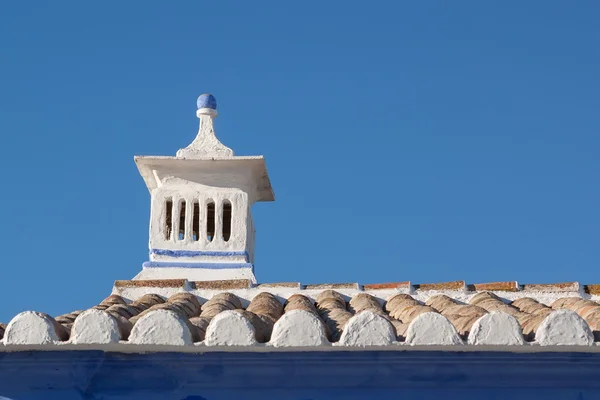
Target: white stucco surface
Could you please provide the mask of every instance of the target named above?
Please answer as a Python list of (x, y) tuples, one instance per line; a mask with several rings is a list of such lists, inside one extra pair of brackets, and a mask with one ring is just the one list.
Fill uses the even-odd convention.
[(471, 328), (468, 339), (468, 344), (481, 345), (521, 345), (525, 344), (521, 327), (516, 319), (510, 315), (502, 312), (492, 312), (483, 316), (476, 321)]
[(407, 331), (406, 340), (406, 344), (417, 345), (457, 345), (463, 343), (456, 330), (449, 320), (440, 314), (432, 312), (428, 312), (420, 315), (411, 322)]
[(177, 151), (177, 157), (188, 158), (207, 158), (211, 157), (218, 158), (230, 158), (234, 156), (233, 150), (222, 144), (216, 137), (214, 129), (214, 120), (217, 115), (217, 111), (209, 108), (202, 108), (197, 110), (196, 114), (199, 119), (199, 128), (197, 136), (191, 144), (185, 148)]
[(309, 346), (320, 346), (329, 344), (326, 335), (325, 327), (319, 318), (314, 314), (310, 312), (302, 310), (293, 310), (286, 313), (275, 323), (272, 334), (270, 344), (276, 347)]
[(60, 340), (56, 333), (52, 320), (42, 313), (31, 311), (25, 311), (15, 316), (6, 327), (3, 339), (4, 344), (21, 345), (50, 344)]
[(223, 311), (213, 318), (207, 328), (204, 342), (208, 346), (251, 346), (257, 344), (255, 337), (255, 331), (253, 326), (247, 318), (235, 311)]
[[(195, 268), (171, 268), (144, 268), (132, 279), (139, 280), (181, 279), (186, 279), (189, 281), (201, 281), (224, 280), (247, 279), (256, 284), (256, 278), (251, 268), (223, 269)], [(158, 293), (169, 293), (170, 288), (164, 288), (160, 290), (150, 287), (148, 288), (136, 288), (118, 289), (117, 292), (128, 292), (135, 297), (135, 293), (147, 292)]]
[(80, 314), (75, 320), (71, 329), (71, 333), (70, 340), (74, 343), (104, 344), (105, 343), (118, 343), (121, 337), (116, 319), (104, 311), (93, 309), (89, 309)]
[(189, 345), (193, 344), (191, 333), (184, 319), (172, 311), (160, 309), (148, 313), (140, 318), (134, 326), (129, 337), (129, 342), (136, 344), (171, 345)]
[[(273, 201), (274, 197), (263, 157), (235, 157), (233, 151), (221, 143), (215, 134), (214, 123), (217, 112), (214, 108), (200, 108), (196, 113), (200, 121), (198, 133), (190, 145), (178, 151), (176, 157), (136, 157), (135, 160), (151, 194), (150, 236), (149, 240), (151, 271), (142, 271), (133, 279), (155, 279), (155, 274), (167, 279), (183, 278), (195, 280), (250, 279), (256, 283), (252, 269), (246, 267), (254, 262), (255, 231), (250, 208), (257, 201)], [(243, 268), (214, 268), (221, 264), (236, 264)], [(160, 272), (153, 271), (160, 268), (165, 270)], [(227, 207), (231, 207), (231, 212), (227, 212)]]
[(587, 323), (575, 312), (568, 310), (557, 310), (548, 315), (538, 328), (536, 334), (536, 339), (539, 344), (543, 346), (552, 345), (592, 345), (594, 342), (594, 336)]
[(395, 329), (387, 319), (379, 315), (367, 310), (361, 312), (350, 318), (344, 329), (340, 338), (340, 345), (351, 346), (384, 346), (396, 341), (396, 336)]

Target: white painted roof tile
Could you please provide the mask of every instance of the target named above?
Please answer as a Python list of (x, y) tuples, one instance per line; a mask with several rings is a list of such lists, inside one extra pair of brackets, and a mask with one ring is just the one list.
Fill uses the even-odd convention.
[(53, 318), (46, 314), (30, 311), (16, 315), (8, 325), (0, 324), (1, 351), (39, 346), (59, 349), (95, 345), (117, 346), (138, 345), (145, 351), (152, 347), (171, 346), (182, 349), (193, 346), (211, 349), (230, 347), (240, 351), (260, 347), (273, 351), (278, 348), (325, 349), (343, 348), (404, 350), (426, 346), (448, 349), (458, 347), (513, 349), (533, 345), (542, 350), (565, 346), (595, 349), (600, 338), (600, 305), (597, 301), (600, 287), (575, 283), (552, 285), (519, 285), (515, 282), (470, 285), (463, 281), (415, 285), (405, 282), (361, 286), (357, 284), (305, 285), (287, 283), (254, 285), (244, 280), (230, 281), (190, 282), (184, 279), (142, 281), (117, 281), (112, 295), (90, 310), (76, 311)]

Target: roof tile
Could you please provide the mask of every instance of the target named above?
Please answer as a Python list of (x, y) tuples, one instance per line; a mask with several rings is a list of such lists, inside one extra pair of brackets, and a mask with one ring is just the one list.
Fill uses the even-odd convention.
[(289, 288), (300, 289), (301, 287), (301, 283), (297, 282), (283, 282), (279, 283), (263, 283), (258, 285), (257, 288), (260, 290), (268, 289), (273, 288)]
[(346, 310), (346, 303), (341, 294), (333, 290), (325, 290), (318, 295), (316, 304), (320, 316), (328, 327), (331, 333), (331, 340), (336, 343), (340, 337), (345, 325), (352, 316), (352, 314)]
[(548, 284), (524, 284), (522, 288), (523, 291), (538, 292), (552, 292), (556, 293), (565, 292), (578, 292), (580, 288), (579, 282), (564, 282), (566, 283)]
[(195, 281), (191, 283), (193, 288), (198, 289), (225, 290), (238, 289), (247, 289), (252, 287), (252, 281), (245, 279), (239, 279), (237, 280), (226, 280), (204, 281)]
[(412, 285), (415, 289), (423, 291), (434, 290), (463, 290), (466, 288), (465, 281), (453, 281), (451, 282), (433, 283)]
[[(464, 288), (464, 281), (417, 285), (418, 292), (418, 298), (427, 299), (426, 305), (409, 294), (399, 293), (389, 297), (382, 308), (382, 299), (374, 294), (356, 290), (356, 284), (309, 285), (310, 293), (298, 288), (298, 283), (269, 284), (253, 286), (249, 280), (192, 282), (188, 284), (186, 280), (151, 281), (116, 281), (131, 287), (152, 287), (163, 293), (160, 288), (190, 286), (217, 292), (201, 293), (199, 297), (192, 293), (178, 290), (166, 300), (162, 295), (147, 293), (133, 301), (113, 294), (91, 309), (103, 311), (117, 321), (121, 342), (133, 335), (131, 342), (143, 343), (145, 339), (139, 337), (140, 333), (181, 328), (190, 337), (181, 341), (174, 332), (162, 332), (171, 338), (168, 343), (190, 344), (204, 341), (210, 329), (224, 343), (270, 343), (274, 327), (285, 315), (293, 311), (305, 317), (290, 320), (308, 320), (321, 323), (329, 342), (338, 342), (351, 321), (379, 321), (384, 327), (389, 322), (394, 329), (397, 339), (402, 340), (410, 336), (413, 343), (425, 344), (429, 339), (414, 337), (424, 330), (409, 329), (421, 315), (428, 313), (441, 314), (442, 319), (431, 315), (420, 319), (418, 323), (448, 321), (463, 339), (468, 336), (482, 316), (495, 312), (501, 312), (515, 318), (526, 341), (538, 341), (547, 338), (554, 325), (546, 323), (542, 336), (536, 337), (543, 322), (553, 313), (566, 310), (577, 314), (591, 330), (595, 340), (600, 341), (600, 303), (582, 298), (575, 290), (580, 287), (576, 282), (553, 285), (525, 285), (525, 290), (509, 296), (515, 300), (511, 302), (495, 293), (516, 289), (516, 282), (500, 282), (469, 286), (479, 292), (471, 296), (468, 304), (462, 304), (463, 295), (452, 296), (448, 291)], [(41, 315), (40, 326), (53, 326), (50, 333), (61, 340), (69, 340), (73, 343), (85, 342), (74, 337), (72, 331), (81, 312), (80, 310), (52, 318)], [(469, 343), (523, 343), (519, 340), (507, 342), (507, 337), (493, 337), (497, 324), (485, 325), (485, 341), (475, 333)], [(255, 337), (235, 339), (237, 332), (215, 332), (232, 324), (246, 323)], [(372, 338), (355, 337), (363, 327), (359, 323), (344, 336), (355, 338), (345, 343), (372, 343)], [(268, 289), (287, 286), (292, 293), (286, 301)], [(19, 331), (22, 338), (12, 338), (8, 343), (42, 342), (42, 339), (26, 339), (27, 331)], [(298, 335), (308, 334), (300, 329), (292, 335), (298, 343), (323, 343), (319, 337), (299, 341)], [(392, 289), (403, 283), (365, 285), (367, 290), (377, 287)], [(135, 327), (141, 318), (156, 311), (143, 329)], [(252, 291), (240, 291), (240, 296), (247, 296), (242, 299), (224, 290), (249, 287)], [(541, 302), (536, 292), (542, 292), (544, 301), (554, 300), (551, 308)], [(211, 323), (224, 311), (229, 313), (226, 320)], [(103, 318), (88, 318), (81, 323), (90, 324)], [(600, 285), (587, 285), (586, 291), (600, 289)], [(171, 322), (162, 324), (169, 315), (176, 315)], [(519, 329), (511, 329), (511, 335), (519, 335)], [(0, 324), (0, 337), (7, 326)], [(440, 336), (433, 342), (446, 343)], [(316, 324), (313, 332), (322, 332)], [(91, 339), (105, 337), (99, 333)], [(434, 323), (432, 329), (443, 329)], [(282, 339), (281, 334), (276, 341), (283, 343)], [(202, 305), (203, 298), (210, 299)], [(150, 323), (159, 324), (153, 328)]]
[(519, 290), (518, 282), (514, 281), (507, 281), (505, 282), (482, 283), (480, 284), (469, 284), (466, 288), (470, 291), (504, 291), (515, 292)]
[(385, 283), (371, 284), (367, 284), (363, 285), (363, 289), (366, 290), (390, 289), (410, 289), (410, 282), (406, 281), (407, 282), (391, 282)]
[(600, 284), (592, 284), (588, 285), (584, 285), (584, 291), (589, 294), (594, 295), (599, 295), (600, 293)]
[(158, 279), (156, 280), (116, 280), (114, 284), (115, 287), (123, 288), (130, 287), (138, 287), (161, 288), (181, 288), (185, 287), (186, 279)]
[(307, 290), (316, 290), (337, 289), (353, 289), (360, 290), (360, 287), (358, 283), (334, 283), (332, 284), (313, 284), (305, 285), (304, 289)]

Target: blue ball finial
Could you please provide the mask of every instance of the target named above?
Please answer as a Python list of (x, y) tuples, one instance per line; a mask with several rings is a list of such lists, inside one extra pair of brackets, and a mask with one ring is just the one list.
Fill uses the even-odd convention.
[(217, 105), (216, 98), (211, 94), (203, 94), (198, 97), (197, 101), (197, 105), (198, 109), (205, 108), (207, 108), (215, 110), (217, 109)]

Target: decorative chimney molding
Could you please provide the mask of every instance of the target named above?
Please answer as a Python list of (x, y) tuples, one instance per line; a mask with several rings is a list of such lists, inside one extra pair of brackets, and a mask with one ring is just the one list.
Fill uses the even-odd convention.
[(233, 150), (227, 147), (220, 142), (216, 136), (214, 130), (214, 120), (218, 114), (216, 108), (216, 99), (211, 94), (204, 94), (199, 97), (197, 102), (198, 108), (196, 115), (200, 120), (199, 130), (197, 135), (193, 142), (185, 148), (180, 150), (176, 153), (177, 157), (202, 159), (203, 158), (231, 158), (235, 156)]
[(197, 115), (200, 120), (198, 135), (190, 145), (178, 151), (176, 157), (154, 156), (135, 156), (136, 164), (151, 194), (150, 236), (149, 240), (150, 258), (143, 266), (143, 270), (133, 279), (174, 279), (207, 280), (247, 279), (256, 282), (253, 272), (255, 233), (250, 207), (257, 201), (275, 201), (263, 156), (236, 157), (231, 149), (223, 145), (215, 135), (214, 120), (217, 115), (216, 100), (212, 95), (204, 94), (199, 97)]

